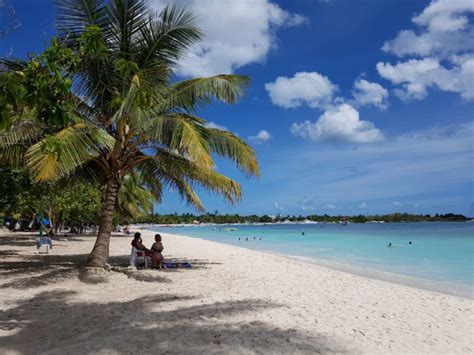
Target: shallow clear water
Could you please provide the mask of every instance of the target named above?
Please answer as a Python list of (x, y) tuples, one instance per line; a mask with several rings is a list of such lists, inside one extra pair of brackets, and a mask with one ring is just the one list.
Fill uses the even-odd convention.
[[(336, 262), (372, 270), (414, 277), (427, 280), (471, 287), (474, 283), (474, 223), (400, 223), (398, 224), (367, 224), (335, 225), (331, 224), (267, 225), (263, 226), (243, 225), (233, 226), (236, 231), (215, 230), (214, 226), (198, 227), (156, 227), (152, 229), (168, 233), (181, 234), (254, 249), (310, 259), (316, 261)], [(388, 243), (392, 243), (392, 247), (387, 247)], [(413, 244), (409, 245), (410, 240)]]

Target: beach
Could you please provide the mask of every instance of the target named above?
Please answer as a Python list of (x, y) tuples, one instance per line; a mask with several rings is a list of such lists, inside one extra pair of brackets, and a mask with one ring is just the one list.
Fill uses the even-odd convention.
[[(78, 266), (84, 262), (94, 243), (94, 236), (72, 236), (56, 242), (51, 255), (34, 255), (34, 239), (31, 235), (6, 233), (4, 229), (0, 233), (0, 315), (0, 353), (15, 354), (44, 353), (52, 354), (79, 353), (119, 354), (126, 353), (231, 353), (235, 354), (276, 353), (472, 353), (474, 349), (474, 300), (414, 288), (334, 270), (311, 263), (195, 238), (163, 234), (165, 260), (191, 262), (192, 269), (162, 270), (132, 270), (127, 266), (131, 240), (129, 236), (112, 235), (110, 249), (112, 272), (98, 272), (95, 277)], [(150, 246), (153, 240), (153, 232), (142, 231), (144, 244)]]

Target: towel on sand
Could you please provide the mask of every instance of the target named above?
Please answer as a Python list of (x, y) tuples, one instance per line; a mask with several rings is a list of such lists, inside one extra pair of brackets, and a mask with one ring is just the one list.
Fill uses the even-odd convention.
[(190, 263), (186, 262), (164, 262), (164, 266), (167, 268), (191, 268), (192, 266)]

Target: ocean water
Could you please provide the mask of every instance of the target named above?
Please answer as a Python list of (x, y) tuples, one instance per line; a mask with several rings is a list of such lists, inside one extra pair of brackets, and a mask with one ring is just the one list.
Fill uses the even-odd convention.
[[(154, 227), (153, 230), (190, 236), (262, 251), (272, 252), (319, 263), (335, 268), (375, 277), (441, 291), (472, 297), (474, 281), (474, 223), (387, 223), (385, 224), (289, 224), (254, 226), (250, 225), (222, 226), (217, 231), (214, 226), (194, 227)], [(225, 230), (230, 227), (237, 230)], [(392, 247), (387, 247), (388, 243), (392, 243)]]

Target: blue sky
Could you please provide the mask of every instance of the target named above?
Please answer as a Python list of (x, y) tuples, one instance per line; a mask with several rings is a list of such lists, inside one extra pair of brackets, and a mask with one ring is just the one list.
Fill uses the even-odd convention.
[[(219, 0), (186, 0), (186, 4), (194, 8), (207, 35), (206, 39), (192, 49), (176, 75), (181, 78), (230, 72), (252, 76), (252, 83), (245, 98), (236, 106), (216, 104), (199, 113), (215, 125), (237, 133), (255, 147), (261, 168), (260, 179), (247, 179), (228, 163), (218, 160), (217, 169), (242, 183), (244, 191), (243, 201), (235, 206), (228, 206), (218, 197), (203, 193), (203, 200), (209, 211), (236, 213), (330, 214), (389, 213), (397, 211), (420, 213), (472, 213), (473, 196), (474, 86), (474, 3), (470, 0)], [(12, 4), (23, 26), (0, 40), (0, 55), (25, 56), (28, 51), (40, 52), (54, 32), (54, 7), (49, 0), (0, 0), (3, 15)], [(161, 213), (192, 211), (171, 190), (156, 211)], [(159, 10), (167, 1), (151, 0), (151, 5)]]

